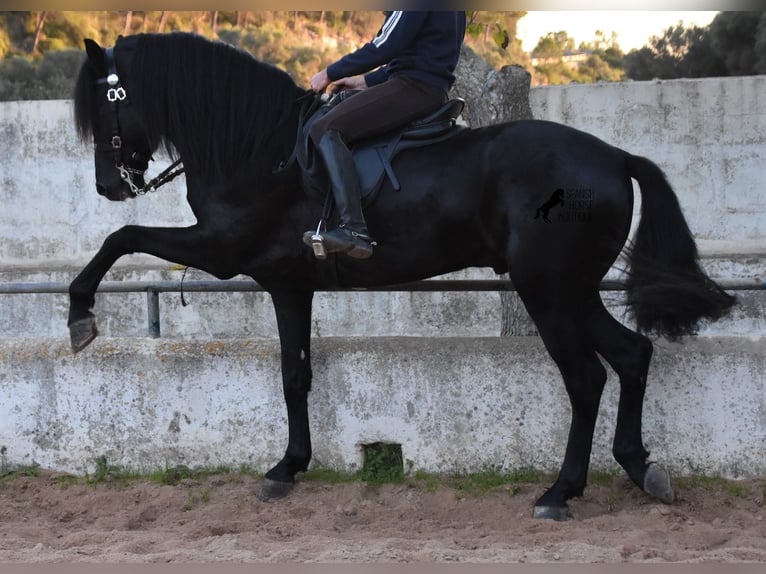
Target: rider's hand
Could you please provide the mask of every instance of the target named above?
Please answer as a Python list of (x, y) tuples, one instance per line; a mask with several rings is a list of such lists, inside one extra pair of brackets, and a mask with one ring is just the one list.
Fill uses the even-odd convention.
[(333, 92), (335, 93), (344, 90), (361, 90), (368, 87), (365, 80), (364, 76), (355, 76), (353, 77), (348, 77), (342, 78), (334, 82)]
[(327, 70), (325, 68), (313, 76), (310, 81), (310, 86), (313, 91), (317, 93), (323, 92), (326, 88), (329, 85), (330, 81), (327, 75)]

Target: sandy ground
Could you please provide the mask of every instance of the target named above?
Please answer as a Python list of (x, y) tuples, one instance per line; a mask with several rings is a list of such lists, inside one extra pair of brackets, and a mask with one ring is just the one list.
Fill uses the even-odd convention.
[(437, 485), (423, 481), (375, 486), (357, 482), (333, 484), (316, 479), (302, 480), (288, 499), (265, 504), (256, 498), (257, 478), (248, 474), (222, 474), (183, 480), (172, 486), (141, 479), (92, 484), (42, 472), (36, 477), (7, 477), (0, 482), (0, 562), (316, 562), (766, 562), (766, 527), (764, 502), (766, 480), (710, 484), (676, 483), (677, 501), (668, 507), (650, 500), (621, 475), (587, 489), (584, 497), (571, 502), (572, 520), (561, 523), (531, 519), (532, 505), (546, 486), (542, 484), (503, 485), (476, 495), (442, 481)]

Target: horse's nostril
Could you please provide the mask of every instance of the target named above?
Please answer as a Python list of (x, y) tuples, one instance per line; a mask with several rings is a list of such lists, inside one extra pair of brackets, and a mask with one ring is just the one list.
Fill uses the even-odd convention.
[(97, 191), (99, 195), (105, 196), (106, 194), (106, 189), (103, 185), (97, 184), (96, 185)]

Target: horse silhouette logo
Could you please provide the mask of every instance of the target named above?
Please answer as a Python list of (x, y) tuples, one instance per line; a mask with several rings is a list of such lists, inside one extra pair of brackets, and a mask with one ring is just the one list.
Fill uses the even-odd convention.
[(534, 219), (538, 219), (541, 215), (544, 222), (551, 223), (551, 221), (548, 216), (551, 209), (564, 203), (564, 190), (560, 188), (554, 192), (550, 198), (537, 209)]

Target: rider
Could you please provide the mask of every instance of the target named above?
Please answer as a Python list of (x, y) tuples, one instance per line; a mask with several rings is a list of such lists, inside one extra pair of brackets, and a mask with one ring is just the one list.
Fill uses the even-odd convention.
[[(420, 12), (394, 11), (386, 13), (386, 19), (374, 39), (311, 77), (310, 86), (318, 94), (334, 82), (334, 92), (343, 89), (363, 90), (341, 102), (311, 126), (310, 136), (324, 161), (340, 216), (339, 228), (320, 234), (326, 252), (343, 252), (354, 258), (364, 259), (371, 257), (373, 240), (368, 233), (361, 206), (360, 187), (349, 146), (355, 142), (405, 125), (433, 111), (448, 100), (447, 95), (455, 80), (454, 72), (458, 61), (466, 25), (466, 12), (446, 11)], [(302, 238), (311, 247), (314, 231), (307, 231)]]

